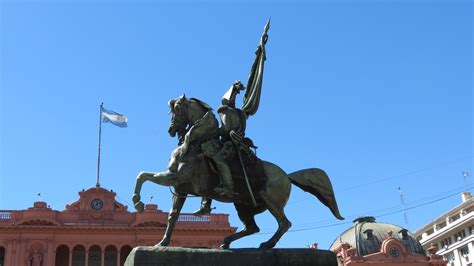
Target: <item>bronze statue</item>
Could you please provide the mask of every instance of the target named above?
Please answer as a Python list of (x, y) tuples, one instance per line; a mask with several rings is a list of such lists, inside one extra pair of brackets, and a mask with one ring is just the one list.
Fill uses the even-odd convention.
[(138, 212), (142, 212), (145, 206), (140, 200), (141, 187), (146, 180), (160, 185), (173, 187), (173, 206), (170, 212), (165, 235), (158, 245), (165, 246), (169, 244), (172, 233), (182, 207), (188, 194), (204, 197), (201, 207), (197, 214), (210, 213), (211, 198), (223, 202), (233, 202), (240, 219), (245, 225), (244, 229), (225, 238), (221, 247), (227, 249), (233, 241), (260, 231), (253, 217), (268, 209), (278, 222), (279, 228), (270, 239), (259, 246), (264, 249), (274, 247), (284, 233), (290, 228), (291, 224), (284, 214), (284, 207), (289, 197), (292, 184), (316, 196), (322, 203), (328, 207), (336, 218), (343, 219), (339, 212), (332, 186), (327, 175), (323, 170), (315, 168), (307, 169), (288, 174), (276, 165), (259, 159), (252, 149), (256, 148), (252, 141), (245, 136), (246, 120), (257, 111), (259, 105), (265, 57), (265, 47), (268, 37), (269, 21), (256, 52), (256, 56), (247, 85), (243, 106), (239, 109), (235, 107), (235, 97), (244, 87), (239, 81), (235, 82), (224, 96), (218, 111), (221, 121), (220, 127), (211, 107), (202, 101), (195, 98), (188, 98), (184, 95), (169, 102), (172, 118), (168, 132), (173, 137), (178, 135), (179, 145), (172, 153), (167, 171), (159, 173), (142, 172), (138, 175), (132, 200)]

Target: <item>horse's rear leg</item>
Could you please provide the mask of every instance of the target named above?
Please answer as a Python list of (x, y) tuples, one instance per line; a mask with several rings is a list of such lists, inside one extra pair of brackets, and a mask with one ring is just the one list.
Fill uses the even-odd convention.
[(273, 248), (280, 239), (288, 230), (291, 226), (291, 222), (287, 218), (284, 212), (284, 205), (281, 205), (271, 199), (266, 192), (262, 191), (260, 195), (267, 206), (267, 207), (270, 212), (276, 219), (278, 223), (278, 229), (272, 237), (266, 242), (261, 243), (259, 248), (266, 249)]
[(230, 245), (230, 243), (243, 237), (259, 232), (260, 230), (254, 220), (255, 212), (247, 208), (240, 207), (236, 205), (236, 207), (238, 214), (239, 218), (242, 222), (244, 224), (244, 228), (240, 231), (228, 236), (224, 238), (223, 243), (221, 246), (222, 249), (228, 249)]
[(143, 212), (144, 208), (144, 203), (140, 201), (140, 194), (143, 183), (147, 181), (151, 181), (158, 184), (166, 186), (172, 186), (174, 181), (174, 175), (169, 171), (159, 173), (145, 172), (139, 173), (136, 179), (136, 183), (134, 193), (132, 199), (135, 208), (139, 213)]
[(178, 218), (182, 208), (186, 199), (187, 194), (174, 192), (172, 200), (173, 200), (173, 204), (172, 208), (169, 213), (168, 217), (168, 221), (166, 230), (162, 240), (156, 245), (158, 246), (168, 246), (170, 242), (172, 233), (174, 229), (175, 224)]

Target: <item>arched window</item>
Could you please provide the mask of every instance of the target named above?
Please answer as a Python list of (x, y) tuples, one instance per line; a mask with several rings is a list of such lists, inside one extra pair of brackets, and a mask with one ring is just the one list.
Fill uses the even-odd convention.
[(78, 245), (74, 247), (72, 253), (72, 266), (85, 266), (85, 247), (81, 245)]
[(125, 245), (121, 248), (120, 253), (120, 265), (124, 265), (125, 262), (127, 257), (131, 251), (132, 249), (132, 247), (127, 245)]
[(104, 266), (116, 266), (117, 264), (117, 248), (114, 246), (110, 245), (105, 248), (104, 257)]
[(68, 266), (69, 264), (69, 248), (65, 245), (61, 245), (57, 247), (56, 251), (55, 266)]
[(88, 262), (88, 266), (101, 266), (102, 254), (101, 248), (99, 246), (95, 245), (94, 245), (89, 248)]
[(5, 264), (4, 265), (5, 252), (5, 248), (1, 246), (0, 247), (0, 266), (4, 266)]

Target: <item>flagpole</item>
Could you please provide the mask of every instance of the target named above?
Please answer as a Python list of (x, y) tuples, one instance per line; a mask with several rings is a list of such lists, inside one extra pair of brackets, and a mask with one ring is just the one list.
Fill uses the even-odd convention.
[(96, 186), (96, 187), (100, 187), (99, 179), (100, 173), (100, 166), (101, 142), (101, 134), (102, 116), (102, 109), (103, 103), (102, 101), (100, 105), (99, 116), (99, 127), (98, 146), (98, 152), (97, 167)]

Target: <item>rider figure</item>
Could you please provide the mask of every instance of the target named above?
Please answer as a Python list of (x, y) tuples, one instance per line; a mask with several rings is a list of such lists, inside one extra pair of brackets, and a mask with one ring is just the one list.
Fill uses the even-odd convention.
[[(231, 198), (233, 197), (233, 182), (231, 172), (226, 160), (234, 147), (239, 146), (245, 134), (246, 122), (245, 114), (239, 109), (235, 107), (235, 100), (237, 95), (241, 91), (245, 89), (242, 83), (238, 79), (224, 95), (221, 102), (223, 104), (218, 108), (218, 112), (221, 122), (221, 126), (219, 129), (220, 142), (222, 143), (222, 148), (212, 157), (223, 183), (223, 187), (218, 187), (214, 190), (221, 195), (225, 195)], [(203, 215), (211, 213), (211, 199), (203, 197), (200, 209), (193, 214), (198, 215)]]
[(233, 183), (230, 169), (226, 161), (234, 146), (238, 146), (242, 140), (245, 133), (246, 120), (242, 111), (235, 107), (235, 102), (236, 96), (245, 88), (240, 81), (236, 81), (222, 98), (222, 105), (218, 108), (218, 112), (221, 122), (221, 126), (219, 129), (219, 133), (223, 146), (213, 157), (214, 162), (215, 162), (223, 182), (223, 188), (219, 187), (215, 189), (220, 195), (225, 195), (231, 198), (233, 197)]
[[(222, 195), (226, 195), (233, 199), (233, 183), (230, 169), (226, 161), (235, 149), (242, 149), (252, 157), (256, 155), (249, 148), (256, 148), (250, 139), (244, 137), (245, 134), (246, 120), (257, 112), (259, 105), (262, 87), (264, 64), (266, 57), (265, 43), (267, 43), (270, 20), (266, 25), (255, 54), (255, 59), (245, 88), (239, 80), (235, 82), (222, 98), (222, 105), (217, 109), (221, 120), (221, 126), (219, 129), (220, 141), (223, 146), (217, 153), (212, 156), (217, 169), (223, 181), (223, 187), (215, 190)], [(211, 210), (211, 199), (203, 198), (201, 209), (193, 213), (197, 215), (209, 214)], [(238, 93), (246, 88), (242, 106), (240, 109), (235, 107), (235, 99)], [(240, 159), (240, 150), (237, 150)], [(249, 191), (251, 195), (250, 187)]]

